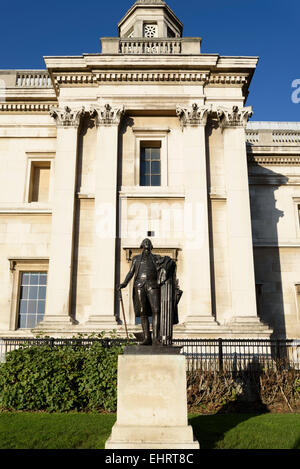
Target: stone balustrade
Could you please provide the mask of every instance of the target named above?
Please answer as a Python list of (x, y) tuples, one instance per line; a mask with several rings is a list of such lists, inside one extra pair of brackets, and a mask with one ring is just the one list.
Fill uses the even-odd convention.
[(257, 131), (246, 131), (246, 142), (250, 144), (254, 144), (259, 142), (259, 132)]
[(286, 146), (292, 147), (299, 146), (300, 142), (300, 127), (299, 123), (290, 122), (280, 123), (271, 123), (249, 122), (246, 131), (246, 141), (248, 145), (255, 146), (263, 146), (267, 147)]
[(26, 71), (22, 72), (16, 72), (16, 87), (25, 88), (52, 88), (51, 80), (48, 72), (44, 71)]
[(272, 134), (273, 143), (282, 145), (283, 144), (290, 144), (288, 145), (294, 144), (299, 145), (300, 143), (300, 131), (288, 131), (284, 130), (282, 131), (273, 131)]
[(182, 41), (179, 39), (175, 39), (121, 39), (119, 43), (120, 48), (119, 51), (122, 54), (155, 54), (162, 55), (181, 54), (182, 48)]
[(176, 55), (180, 54), (195, 55), (200, 55), (201, 38), (144, 38), (118, 38), (106, 37), (101, 39), (102, 54), (107, 55), (111, 54), (134, 55)]

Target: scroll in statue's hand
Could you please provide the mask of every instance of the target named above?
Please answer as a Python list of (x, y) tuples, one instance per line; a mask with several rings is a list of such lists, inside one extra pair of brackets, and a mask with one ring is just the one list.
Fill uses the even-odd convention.
[(167, 277), (167, 275), (165, 269), (161, 269), (159, 273), (158, 280), (158, 284), (161, 285), (166, 281)]

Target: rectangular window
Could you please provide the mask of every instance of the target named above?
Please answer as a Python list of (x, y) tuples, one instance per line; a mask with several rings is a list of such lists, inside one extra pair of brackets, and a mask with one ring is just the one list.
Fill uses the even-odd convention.
[(155, 142), (151, 145), (148, 141), (147, 146), (141, 144), (140, 159), (140, 186), (161, 186), (161, 146), (160, 142)]
[(30, 272), (21, 272), (19, 298), (18, 321), (18, 328), (32, 328), (42, 321), (44, 316), (45, 310), (47, 276), (47, 272), (28, 271)]
[(48, 202), (49, 196), (50, 171), (51, 165), (50, 161), (43, 162), (39, 161), (37, 162), (32, 162), (31, 165), (30, 179), (29, 192), (29, 202)]

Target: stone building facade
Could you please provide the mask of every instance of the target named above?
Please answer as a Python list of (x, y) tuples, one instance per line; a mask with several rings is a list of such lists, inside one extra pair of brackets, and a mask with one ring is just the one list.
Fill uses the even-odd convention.
[[(182, 24), (163, 0), (137, 0), (118, 25), (119, 37), (101, 39), (102, 53), (62, 57), (45, 57), (46, 70), (1, 70), (0, 77), (3, 92), (0, 107), (0, 284), (0, 336), (30, 336), (42, 333), (54, 336), (72, 336), (76, 334), (115, 330), (125, 333), (116, 287), (125, 277), (133, 255), (137, 253), (142, 239), (150, 236), (156, 252), (174, 257), (183, 295), (179, 305), (179, 322), (174, 331), (177, 337), (233, 338), (300, 337), (300, 225), (300, 124), (251, 122), (252, 108), (246, 104), (249, 86), (258, 61), (257, 57), (227, 57), (201, 53), (201, 38), (182, 37)], [(128, 329), (133, 332), (138, 328), (131, 303), (132, 286), (128, 286), (123, 295)]]

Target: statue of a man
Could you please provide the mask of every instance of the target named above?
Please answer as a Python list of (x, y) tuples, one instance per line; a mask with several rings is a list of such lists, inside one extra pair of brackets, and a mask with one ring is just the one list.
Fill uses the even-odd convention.
[[(125, 288), (131, 279), (134, 277), (133, 295), (133, 302), (136, 317), (140, 317), (143, 331), (143, 338), (142, 345), (157, 345), (163, 342), (164, 345), (169, 345), (171, 341), (172, 332), (168, 332), (168, 339), (162, 340), (165, 334), (161, 327), (166, 328), (165, 324), (169, 324), (168, 330), (172, 330), (172, 326), (178, 322), (177, 309), (177, 304), (182, 293), (176, 286), (175, 289), (167, 288), (167, 299), (162, 286), (174, 284), (176, 268), (175, 262), (167, 256), (155, 255), (151, 252), (153, 248), (151, 241), (147, 238), (143, 240), (140, 246), (143, 250), (141, 254), (133, 257), (130, 270), (123, 283), (120, 284), (119, 288)], [(163, 326), (161, 323), (161, 303), (163, 298), (164, 302), (163, 311)], [(152, 342), (150, 332), (149, 319), (152, 315)]]

